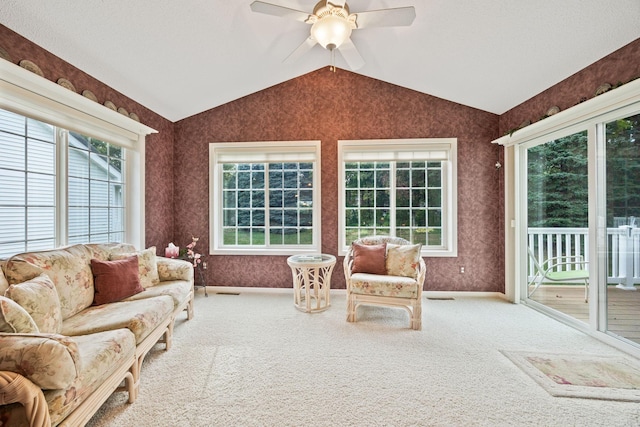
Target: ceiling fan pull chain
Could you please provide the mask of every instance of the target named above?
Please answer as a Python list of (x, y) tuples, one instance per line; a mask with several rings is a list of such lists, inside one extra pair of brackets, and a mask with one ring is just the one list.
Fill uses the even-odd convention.
[(331, 58), (330, 63), (331, 61), (330, 70), (331, 71), (336, 72), (335, 61), (335, 49), (331, 49), (330, 52)]

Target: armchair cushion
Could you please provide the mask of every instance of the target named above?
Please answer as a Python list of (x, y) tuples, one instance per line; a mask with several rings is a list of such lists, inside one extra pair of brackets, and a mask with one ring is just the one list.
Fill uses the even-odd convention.
[(0, 297), (0, 332), (11, 333), (38, 333), (39, 331), (37, 326), (27, 311), (11, 299), (1, 296)]
[(406, 277), (416, 279), (418, 274), (421, 248), (422, 244), (406, 245), (398, 245), (389, 243), (387, 246), (386, 269), (388, 275)]
[(385, 265), (386, 243), (371, 245), (367, 245), (356, 243), (352, 243), (353, 255), (353, 262), (352, 273), (364, 273), (382, 275), (388, 274), (387, 273)]
[(417, 281), (411, 278), (399, 276), (384, 275), (375, 275), (363, 273), (356, 273), (351, 276), (350, 287), (349, 292), (353, 294), (401, 298), (417, 298), (419, 285)]
[(91, 259), (91, 265), (94, 277), (94, 285), (95, 289), (94, 300), (94, 305), (98, 305), (118, 301), (144, 291), (140, 283), (138, 257), (134, 255), (123, 259), (111, 261), (101, 261), (97, 259)]
[(112, 253), (110, 256), (110, 260), (119, 260), (124, 259), (133, 255), (137, 255), (138, 258), (140, 282), (143, 288), (151, 287), (158, 284), (160, 282), (159, 277), (156, 259), (156, 247), (154, 246), (147, 249), (133, 253), (124, 253), (116, 254)]
[(43, 273), (39, 276), (27, 281), (23, 283), (11, 285), (4, 294), (26, 310), (32, 318), (41, 333), (59, 333), (62, 328), (62, 316), (60, 303), (56, 289), (49, 276)]

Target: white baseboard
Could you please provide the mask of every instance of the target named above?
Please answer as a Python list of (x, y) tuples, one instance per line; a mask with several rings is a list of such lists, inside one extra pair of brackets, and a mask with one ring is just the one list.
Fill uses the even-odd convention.
[(467, 291), (423, 291), (423, 295), (427, 298), (439, 299), (448, 298), (458, 299), (467, 298), (498, 298), (506, 300), (508, 299), (504, 293), (496, 292)]
[(281, 288), (259, 287), (248, 287), (226, 286), (206, 286), (209, 293), (227, 294), (248, 293), (293, 293), (293, 288)]
[[(499, 292), (478, 292), (456, 291), (424, 291), (422, 295), (426, 298), (440, 299), (447, 298), (459, 299), (464, 298), (499, 298), (507, 300), (506, 295)], [(208, 293), (228, 294), (249, 293), (264, 293), (293, 294), (293, 288), (281, 288), (259, 287), (238, 287), (216, 286), (207, 286)], [(331, 289), (331, 294), (342, 295), (346, 294), (346, 289)]]

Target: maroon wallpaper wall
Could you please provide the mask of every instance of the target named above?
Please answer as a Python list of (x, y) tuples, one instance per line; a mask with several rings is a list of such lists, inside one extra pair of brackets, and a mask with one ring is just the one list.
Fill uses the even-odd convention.
[(506, 112), (500, 116), (500, 128), (499, 135), (503, 135), (516, 128), (526, 121), (538, 122), (552, 106), (558, 106), (561, 110), (565, 110), (585, 100), (592, 98), (599, 87), (606, 83), (614, 86), (620, 83), (626, 83), (633, 79), (640, 78), (640, 38), (632, 42), (530, 99)]
[[(332, 73), (326, 67), (219, 107), (177, 122), (175, 128), (175, 228), (180, 246), (188, 243), (191, 235), (200, 237), (199, 248), (207, 254), (209, 229), (208, 150), (211, 142), (299, 140), (322, 140), (322, 252), (337, 255), (338, 212), (337, 191), (337, 141), (341, 139), (444, 137), (458, 137), (458, 210), (459, 256), (455, 258), (427, 258), (426, 290), (504, 291), (503, 241), (501, 201), (503, 192), (502, 171), (495, 168), (501, 150), (489, 142), (497, 137), (498, 116), (492, 114), (342, 70)], [(239, 286), (292, 287), (291, 273), (284, 256), (207, 256), (209, 285)], [(345, 288), (340, 257), (333, 274), (332, 288)], [(465, 274), (459, 274), (459, 266), (465, 266)]]
[(25, 59), (31, 60), (41, 68), (46, 78), (55, 82), (62, 77), (70, 80), (80, 94), (84, 89), (93, 92), (101, 103), (110, 99), (114, 104), (138, 115), (141, 122), (159, 131), (146, 138), (146, 165), (145, 169), (146, 191), (146, 246), (156, 245), (163, 248), (173, 235), (173, 191), (172, 178), (166, 174), (173, 169), (173, 123), (167, 120), (80, 70), (4, 26), (0, 24), (0, 46), (5, 49), (16, 64)]
[[(322, 244), (324, 252), (337, 254), (337, 139), (458, 137), (458, 258), (427, 258), (426, 290), (504, 291), (503, 222), (503, 188), (502, 171), (493, 166), (501, 157), (501, 150), (489, 142), (527, 120), (535, 122), (554, 104), (563, 110), (593, 95), (597, 87), (604, 83), (618, 84), (640, 76), (640, 40), (635, 41), (500, 116), (481, 111), (342, 70), (334, 74), (324, 68), (178, 122), (172, 123), (10, 30), (0, 24), (0, 46), (7, 50), (14, 63), (26, 58), (40, 65), (49, 81), (63, 77), (69, 79), (79, 91), (88, 89), (95, 93), (101, 103), (108, 99), (140, 117), (141, 121), (160, 132), (147, 138), (146, 167), (146, 246), (157, 245), (159, 254), (170, 240), (184, 247), (193, 235), (200, 237), (198, 249), (206, 255), (208, 248), (208, 144), (212, 142), (297, 140), (322, 140)], [(208, 279), (210, 285), (291, 287), (292, 279), (285, 257), (261, 256), (206, 256), (209, 262)], [(333, 275), (332, 288), (344, 288), (344, 280), (340, 259)], [(459, 266), (465, 266), (465, 274), (459, 274)]]

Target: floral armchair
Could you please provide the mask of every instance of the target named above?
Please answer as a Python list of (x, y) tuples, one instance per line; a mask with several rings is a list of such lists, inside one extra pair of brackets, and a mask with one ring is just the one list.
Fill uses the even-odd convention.
[(415, 330), (421, 330), (422, 304), (422, 291), (426, 273), (426, 265), (420, 254), (421, 244), (414, 245), (402, 238), (383, 236), (371, 236), (354, 241), (344, 260), (344, 270), (347, 292), (347, 322), (357, 322), (357, 310), (360, 305), (374, 305), (404, 308), (410, 314), (410, 327)]

